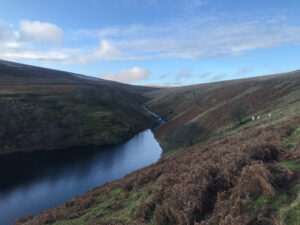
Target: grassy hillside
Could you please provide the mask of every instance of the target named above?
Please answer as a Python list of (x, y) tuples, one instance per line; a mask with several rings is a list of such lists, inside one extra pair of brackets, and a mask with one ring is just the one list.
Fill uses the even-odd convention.
[[(36, 216), (18, 220), (15, 224), (52, 224), (59, 225), (100, 224), (104, 225), (127, 224), (172, 225), (176, 224), (215, 225), (252, 225), (256, 224), (271, 225), (298, 225), (300, 220), (300, 103), (300, 72), (279, 75), (169, 89), (147, 94), (154, 99), (147, 105), (167, 120), (167, 124), (156, 130), (156, 135), (168, 151), (157, 163), (137, 171), (121, 179), (96, 188), (53, 209), (47, 210)], [(256, 120), (251, 120), (252, 115), (256, 115)], [(235, 111), (239, 112), (237, 117)]]
[[(250, 122), (252, 116), (261, 118), (254, 123), (268, 124), (280, 122), (299, 114), (300, 88), (300, 71), (297, 71), (288, 73), (261, 77), (213, 83), (182, 87), (160, 90), (147, 93), (152, 99), (147, 105), (148, 107), (168, 121), (167, 125), (162, 127), (156, 131), (157, 137), (163, 145), (165, 152), (182, 146), (186, 147), (189, 145), (197, 143), (211, 136), (221, 135), (237, 128), (239, 124), (237, 116), (233, 113), (240, 111), (242, 124)], [(194, 132), (195, 127), (198, 128), (199, 135), (189, 135), (194, 137), (189, 143), (179, 140), (178, 136), (183, 137), (177, 132), (185, 133), (188, 137), (189, 132)]]
[(13, 63), (5, 61), (0, 61), (0, 154), (6, 153), (67, 148), (76, 146), (93, 145), (107, 145), (119, 143), (129, 138), (139, 131), (153, 125), (151, 118), (142, 110), (141, 104), (148, 99), (140, 94), (153, 89), (145, 87), (139, 87), (93, 78), (71, 73), (53, 70)]

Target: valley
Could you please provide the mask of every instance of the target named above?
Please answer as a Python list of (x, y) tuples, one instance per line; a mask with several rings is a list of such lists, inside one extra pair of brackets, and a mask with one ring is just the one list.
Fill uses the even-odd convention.
[(299, 218), (299, 193), (300, 178), (299, 174), (300, 142), (299, 130), (300, 126), (300, 71), (288, 73), (244, 79), (148, 91), (142, 94), (143, 98), (148, 99), (146, 106), (166, 121), (164, 125), (152, 130), (163, 149), (163, 156), (156, 163), (131, 173), (120, 179), (95, 188), (52, 209), (46, 210), (37, 215), (18, 219), (14, 224), (53, 224), (57, 225), (92, 224), (110, 225), (127, 224), (156, 224), (160, 225), (183, 224), (207, 225), (220, 224), (224, 225), (281, 224), (297, 225)]
[(83, 0), (71, 1), (49, 0), (40, 1), (34, 0), (20, 1), (1, 1), (0, 32), (0, 225), (300, 225), (300, 0), (280, 1), (262, 0), (256, 1), (222, 0)]

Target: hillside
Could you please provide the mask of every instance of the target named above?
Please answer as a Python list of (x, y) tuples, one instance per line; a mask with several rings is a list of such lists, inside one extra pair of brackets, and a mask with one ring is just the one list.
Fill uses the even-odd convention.
[(78, 146), (95, 145), (107, 145), (119, 143), (131, 137), (138, 132), (154, 125), (151, 117), (145, 113), (141, 107), (143, 102), (148, 99), (141, 94), (153, 89), (146, 87), (141, 87), (123, 84), (66, 72), (14, 63), (0, 60), (0, 154), (16, 152), (26, 152), (38, 150), (45, 150), (67, 148)]
[[(241, 119), (245, 122), (249, 122), (252, 116), (260, 116), (261, 120), (255, 121), (266, 124), (269, 122), (275, 123), (276, 122), (287, 120), (293, 116), (299, 115), (300, 87), (300, 71), (297, 71), (288, 73), (229, 81), (219, 82), (175, 88), (158, 90), (145, 94), (152, 99), (147, 105), (148, 107), (168, 121), (167, 125), (162, 127), (156, 131), (157, 137), (164, 146), (164, 150), (168, 151), (178, 147), (185, 146), (186, 148), (187, 143), (178, 141), (177, 134), (178, 128), (186, 127), (184, 133), (189, 130), (192, 124), (205, 130), (202, 136), (195, 137), (191, 140), (193, 145), (209, 136), (214, 136), (229, 132), (237, 126), (236, 119), (231, 115), (234, 111), (242, 108), (244, 112)], [(272, 114), (270, 119), (267, 114)]]
[(300, 188), (300, 71), (290, 73), (246, 79), (166, 89), (146, 93), (146, 96), (153, 99), (146, 105), (152, 110), (165, 118), (167, 122), (155, 131), (156, 136), (163, 146), (166, 154), (157, 163), (128, 175), (120, 180), (105, 184), (64, 203), (56, 208), (47, 210), (34, 217), (30, 216), (24, 219), (20, 219), (14, 224), (53, 224), (57, 225), (92, 224), (112, 225), (119, 224), (146, 224), (171, 225), (178, 224), (213, 225), (217, 224), (224, 225), (294, 225), (299, 224)]

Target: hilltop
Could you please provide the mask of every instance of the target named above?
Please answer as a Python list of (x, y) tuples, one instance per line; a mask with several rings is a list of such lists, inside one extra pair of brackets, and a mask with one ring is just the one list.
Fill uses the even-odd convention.
[(155, 135), (163, 146), (165, 154), (157, 163), (132, 173), (120, 180), (103, 185), (74, 198), (55, 208), (47, 210), (34, 217), (30, 216), (25, 219), (19, 219), (15, 224), (53, 224), (57, 225), (92, 224), (112, 225), (119, 224), (146, 224), (171, 225), (175, 224), (216, 225), (252, 225), (256, 224), (271, 225), (295, 225), (299, 223), (300, 189), (300, 71), (268, 76), (159, 90), (145, 93), (145, 97), (152, 98), (146, 105), (167, 121), (163, 126), (155, 130)]
[(128, 139), (138, 132), (146, 128), (152, 127), (155, 123), (148, 114), (144, 112), (141, 106), (148, 99), (142, 94), (154, 88), (142, 87), (124, 84), (67, 72), (25, 65), (1, 60), (0, 65), (0, 154), (19, 152), (41, 151), (91, 145), (107, 145), (116, 144)]

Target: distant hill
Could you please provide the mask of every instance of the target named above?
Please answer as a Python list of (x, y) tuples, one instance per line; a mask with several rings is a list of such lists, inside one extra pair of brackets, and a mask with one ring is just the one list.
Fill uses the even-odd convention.
[[(200, 126), (205, 127), (206, 131), (216, 134), (216, 132), (221, 133), (226, 131), (235, 125), (235, 120), (232, 116), (232, 112), (239, 107), (244, 108), (246, 112), (242, 117), (246, 120), (251, 118), (251, 116), (259, 116), (264, 119), (271, 113), (273, 119), (282, 117), (282, 120), (299, 114), (300, 88), (300, 71), (293, 72), (234, 80), (217, 82), (197, 85), (179, 87), (167, 89), (162, 89), (145, 94), (152, 99), (148, 104), (149, 107), (163, 117), (168, 123), (156, 131), (158, 137), (165, 146), (165, 151), (177, 146), (171, 146), (173, 142), (167, 140), (173, 132), (178, 128), (192, 123)], [(286, 111), (287, 107), (292, 110)]]
[(124, 84), (67, 72), (26, 65), (0, 60), (0, 153), (7, 153), (24, 151), (45, 150), (78, 146), (115, 144), (125, 140), (141, 130), (152, 126), (153, 121), (143, 110), (140, 105), (148, 99), (141, 94), (154, 89), (147, 87), (142, 87)]
[(1, 60), (0, 61), (0, 86), (4, 86), (9, 85), (13, 87), (19, 85), (41, 85), (45, 86), (50, 85), (70, 85), (68, 86), (95, 84), (110, 87), (120, 87), (128, 90), (129, 91), (138, 91), (142, 92), (154, 90), (154, 88), (148, 87), (131, 85), (102, 79), (89, 76), (62, 71), (33, 66)]

